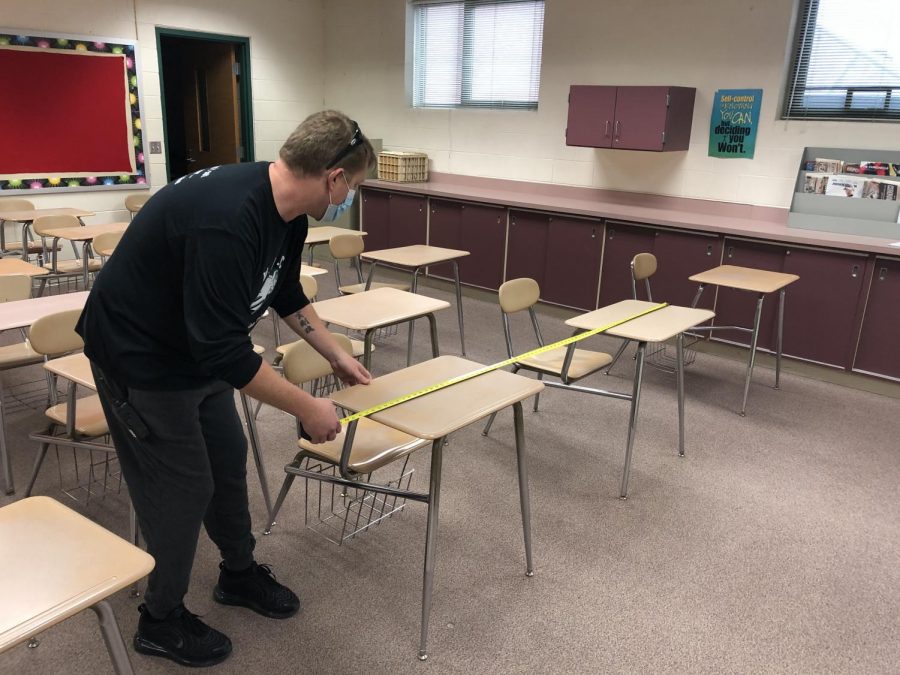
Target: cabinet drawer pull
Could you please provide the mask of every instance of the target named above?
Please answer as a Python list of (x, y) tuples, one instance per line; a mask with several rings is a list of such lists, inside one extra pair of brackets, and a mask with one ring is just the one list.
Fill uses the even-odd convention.
[(709, 256), (711, 256), (713, 251), (713, 245), (709, 244), (711, 245), (707, 245), (706, 255)]
[(879, 281), (884, 281), (887, 277), (887, 267), (881, 267), (879, 271), (879, 275), (878, 277)]
[(856, 279), (859, 275), (860, 267), (859, 265), (853, 265), (851, 269), (851, 277)]

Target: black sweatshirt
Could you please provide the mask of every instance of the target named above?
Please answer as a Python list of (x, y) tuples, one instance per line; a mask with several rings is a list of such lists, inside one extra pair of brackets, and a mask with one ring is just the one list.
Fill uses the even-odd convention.
[(110, 376), (135, 389), (176, 390), (198, 388), (214, 380), (223, 380), (240, 389), (254, 377), (262, 361), (253, 351), (248, 333), (269, 305), (284, 317), (309, 304), (299, 284), (301, 256), (308, 225), (306, 215), (285, 223), (276, 210), (266, 162), (222, 166), (202, 170), (168, 184), (143, 206), (97, 277), (76, 329), (85, 341), (85, 354)]

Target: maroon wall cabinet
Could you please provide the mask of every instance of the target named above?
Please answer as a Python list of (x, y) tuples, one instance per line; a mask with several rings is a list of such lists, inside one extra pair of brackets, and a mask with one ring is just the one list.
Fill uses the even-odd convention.
[(361, 196), (361, 229), (367, 233), (364, 240), (366, 250), (376, 250), (389, 247), (390, 227), (390, 212), (389, 193), (363, 188)]
[(689, 145), (695, 95), (695, 88), (659, 86), (612, 86), (571, 85), (570, 90), (566, 141), (568, 145), (651, 151), (676, 151), (687, 150)]
[(900, 379), (900, 312), (897, 307), (900, 302), (900, 259), (876, 258), (871, 284), (853, 370), (882, 375)]

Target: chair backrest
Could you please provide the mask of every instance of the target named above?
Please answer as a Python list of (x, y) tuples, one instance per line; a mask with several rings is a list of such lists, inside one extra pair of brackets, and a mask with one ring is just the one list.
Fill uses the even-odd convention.
[[(289, 382), (298, 385), (332, 374), (333, 370), (331, 364), (322, 356), (306, 341), (302, 340), (295, 343), (287, 351), (282, 362), (284, 376)], [(341, 349), (352, 355), (352, 345), (349, 338), (345, 335), (337, 333), (331, 333)]]
[(648, 301), (652, 301), (652, 297), (649, 279), (657, 270), (657, 259), (652, 253), (638, 253), (632, 260), (630, 264), (632, 280), (633, 299), (638, 299), (636, 282), (640, 281), (644, 281)]
[(32, 285), (32, 278), (26, 275), (4, 275), (0, 277), (0, 302), (6, 302), (27, 299), (31, 297)]
[(106, 232), (98, 235), (93, 238), (92, 248), (98, 253), (102, 255), (110, 255), (122, 237), (125, 232)]
[(141, 193), (139, 194), (130, 194), (125, 199), (125, 206), (128, 211), (133, 214), (140, 210), (143, 205), (150, 199), (150, 195), (146, 193)]
[(361, 254), (364, 250), (364, 244), (363, 237), (358, 234), (349, 233), (347, 234), (342, 234), (331, 237), (329, 241), (329, 248), (332, 256), (336, 259), (346, 259), (355, 257)]
[(35, 209), (33, 203), (26, 199), (20, 198), (7, 197), (0, 199), (0, 219), (2, 219), (2, 214), (5, 212), (27, 210)]
[(61, 354), (82, 349), (84, 345), (82, 339), (74, 330), (82, 311), (81, 309), (71, 309), (44, 316), (33, 323), (29, 331), (29, 341), (34, 351), (43, 355), (50, 355)]
[(538, 301), (540, 294), (540, 289), (538, 284), (534, 279), (528, 278), (519, 278), (508, 281), (501, 285), (499, 292), (499, 302), (503, 313), (510, 314), (530, 308)]
[(48, 216), (40, 216), (33, 221), (32, 226), (33, 232), (42, 237), (47, 230), (64, 228), (79, 227), (81, 226), (79, 219), (72, 215), (50, 215)]
[(314, 277), (300, 273), (299, 279), (304, 295), (311, 301), (317, 296), (318, 290), (318, 283)]

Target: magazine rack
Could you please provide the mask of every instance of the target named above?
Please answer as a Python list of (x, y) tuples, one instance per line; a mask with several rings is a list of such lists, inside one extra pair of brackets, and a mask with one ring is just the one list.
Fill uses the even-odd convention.
[[(900, 209), (900, 200), (881, 200), (857, 198), (848, 198), (819, 194), (810, 194), (802, 192), (807, 172), (803, 168), (807, 162), (819, 158), (838, 159), (848, 163), (856, 163), (864, 161), (884, 161), (900, 163), (900, 150), (877, 150), (806, 147), (800, 164), (788, 220), (788, 227), (885, 238), (900, 239), (900, 225), (897, 220)], [(900, 178), (883, 177), (900, 183)], [(869, 178), (883, 178), (876, 175)]]

